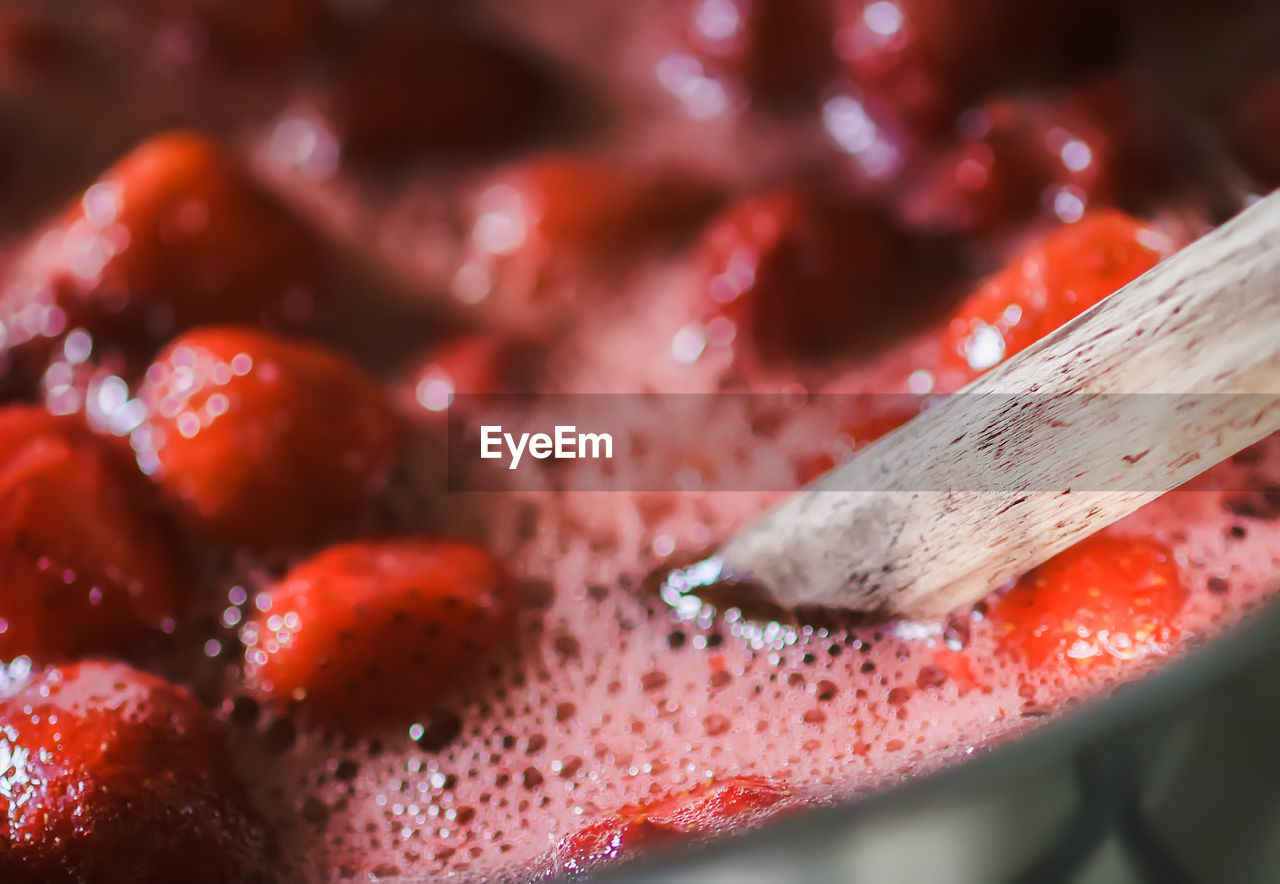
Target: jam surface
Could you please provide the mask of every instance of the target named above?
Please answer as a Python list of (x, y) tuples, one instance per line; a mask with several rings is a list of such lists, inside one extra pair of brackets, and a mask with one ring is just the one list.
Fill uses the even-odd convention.
[[(58, 15), (35, 3), (0, 8), (0, 528), (1, 777), (0, 869), (11, 879), (167, 880), (194, 864), (210, 881), (529, 880), (588, 872), (648, 850), (742, 830), (813, 805), (849, 801), (958, 762), (1045, 723), (1221, 633), (1274, 595), (1280, 570), (1280, 439), (1267, 439), (942, 622), (916, 623), (764, 608), (733, 587), (657, 589), (783, 493), (732, 486), (726, 475), (779, 475), (796, 488), (1098, 302), (1277, 183), (1276, 10), (1242, 0), (1154, 19), (1149, 4), (1070, 0), (663, 0), (651, 4), (486, 0), (461, 8), (398, 2), (131, 0)], [(599, 490), (609, 468), (587, 461), (513, 473), (498, 491), (469, 492), (447, 453), (448, 408), (472, 396), (481, 410), (494, 394), (520, 394), (535, 422), (543, 394), (696, 394), (718, 410), (639, 413), (623, 455), (688, 490)], [(809, 397), (832, 405), (796, 415), (762, 403)]]

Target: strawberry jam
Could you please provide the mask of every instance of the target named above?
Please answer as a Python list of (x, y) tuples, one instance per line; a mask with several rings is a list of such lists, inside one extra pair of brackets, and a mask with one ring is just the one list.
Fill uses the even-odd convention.
[(1074, 665), (1088, 666), (1164, 654), (1179, 635), (1178, 615), (1187, 596), (1169, 551), (1154, 542), (1094, 536), (1036, 568), (997, 600), (991, 615), (1001, 635), (1002, 647), (1023, 656), (1033, 668), (1064, 661)]
[[(856, 799), (984, 753), (1215, 638), (1274, 595), (1280, 556), (1280, 439), (1267, 439), (948, 618), (928, 624), (779, 609), (694, 561), (768, 506), (1104, 300), (1275, 182), (1274, 58), (1221, 58), (1231, 3), (1156, 28), (1125, 3), (994, 0), (664, 0), (656, 4), (491, 0), (461, 4), (65, 0), (73, 15), (0, 11), (0, 710), (0, 880), (299, 882), (385, 879), (519, 882), (580, 875)], [(569, 408), (587, 432), (604, 407), (624, 413), (611, 458), (526, 457), (517, 470), (458, 455), (471, 423), (541, 433)]]

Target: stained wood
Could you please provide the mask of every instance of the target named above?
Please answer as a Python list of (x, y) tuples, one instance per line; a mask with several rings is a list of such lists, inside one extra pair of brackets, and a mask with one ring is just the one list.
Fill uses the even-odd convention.
[(1100, 304), (874, 444), (737, 533), (719, 552), (729, 570), (761, 583), (784, 605), (811, 604), (928, 618), (970, 605), (996, 587), (1280, 428), (1280, 195), (1279, 190), (1174, 255)]

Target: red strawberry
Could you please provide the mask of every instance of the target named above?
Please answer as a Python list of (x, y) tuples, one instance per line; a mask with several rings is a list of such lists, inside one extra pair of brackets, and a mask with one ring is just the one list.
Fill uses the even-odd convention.
[(409, 14), (388, 16), (363, 41), (330, 98), (328, 112), (345, 151), (365, 159), (406, 156), (422, 152), (467, 153), (504, 147), (532, 133), (549, 115), (552, 87), (542, 67), (516, 48), (451, 23), (428, 16)]
[(590, 872), (609, 862), (632, 857), (641, 850), (666, 844), (716, 836), (752, 827), (781, 811), (792, 794), (785, 784), (764, 778), (742, 776), (713, 781), (647, 804), (624, 806), (611, 815), (588, 824), (559, 842), (553, 856), (556, 873), (581, 874)]
[(312, 716), (347, 728), (411, 717), (475, 678), (489, 659), (513, 642), (513, 596), (501, 568), (486, 551), (462, 542), (408, 538), (395, 540), (358, 542), (332, 547), (297, 565), (269, 593), (270, 604), (245, 626), (246, 678), (262, 695), (283, 701), (299, 697)]
[(189, 332), (171, 342), (147, 371), (140, 395), (149, 413), (132, 437), (141, 464), (198, 527), (221, 540), (260, 548), (304, 543), (325, 535), (336, 521), (352, 520), (385, 485), (398, 454), (399, 426), (381, 388), (349, 361), (317, 345), (236, 327), (207, 327)]
[(1280, 150), (1276, 149), (1280, 141), (1280, 74), (1266, 78), (1259, 78), (1233, 93), (1227, 105), (1226, 125), (1229, 144), (1239, 162), (1266, 188), (1280, 186)]
[(1106, 535), (1094, 535), (1028, 573), (992, 606), (990, 616), (999, 631), (1002, 646), (1036, 668), (1050, 662), (1065, 662), (1077, 667), (1089, 667), (1165, 653), (1179, 633), (1176, 615), (1188, 598), (1171, 553), (1156, 541), (1123, 539)]
[(143, 884), (269, 880), (263, 859), (269, 838), (233, 774), (216, 720), (184, 689), (121, 664), (85, 662), (46, 670), (0, 701), (0, 754), (5, 759), (0, 791), (0, 877), (11, 884), (62, 881)]
[(689, 172), (669, 167), (642, 168), (585, 156), (548, 155), (505, 170), (480, 194), (472, 237), (480, 251), (496, 254), (510, 253), (536, 244), (552, 248), (613, 246), (684, 225), (703, 217), (720, 196), (712, 182)]
[(1114, 210), (1094, 213), (1049, 235), (1014, 259), (965, 300), (950, 321), (944, 339), (943, 361), (972, 377), (1015, 354), (1094, 305), (1155, 265), (1172, 251), (1169, 239), (1149, 226)]
[(691, 45), (697, 55), (719, 71), (744, 83), (755, 97), (769, 104), (782, 104), (815, 96), (833, 73), (836, 64), (830, 41), (834, 23), (830, 0), (695, 0), (692, 7), (689, 30)]
[(857, 204), (833, 204), (794, 189), (783, 189), (739, 202), (714, 221), (704, 234), (700, 257), (706, 281), (696, 313), (703, 322), (728, 321), (738, 350), (768, 364), (820, 358), (865, 339), (892, 312), (903, 293), (908, 261), (907, 243), (892, 222), (876, 210)]
[(154, 492), (118, 444), (94, 435), (74, 419), (53, 417), (39, 408), (12, 406), (0, 409), (0, 624), (0, 658), (28, 655), (37, 659), (53, 659), (98, 652), (124, 652), (149, 631), (173, 627), (178, 581), (170, 537), (155, 505)]
[(120, 345), (145, 356), (177, 330), (205, 321), (294, 322), (305, 318), (325, 287), (322, 254), (314, 235), (278, 202), (253, 183), (244, 169), (216, 142), (193, 133), (169, 133), (145, 141), (105, 173), (48, 231), (34, 239), (18, 270), (0, 293), (0, 320), (5, 350), (24, 363), (29, 373), (41, 371), (50, 341), (69, 329), (84, 328), (102, 345)]

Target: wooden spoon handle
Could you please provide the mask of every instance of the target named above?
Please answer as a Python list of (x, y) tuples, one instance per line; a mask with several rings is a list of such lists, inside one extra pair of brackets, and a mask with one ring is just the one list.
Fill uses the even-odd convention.
[(727, 571), (761, 583), (784, 605), (818, 605), (926, 618), (970, 605), (994, 588), (1280, 428), (1280, 190), (1171, 257), (1097, 306), (871, 446), (741, 530), (719, 551)]

